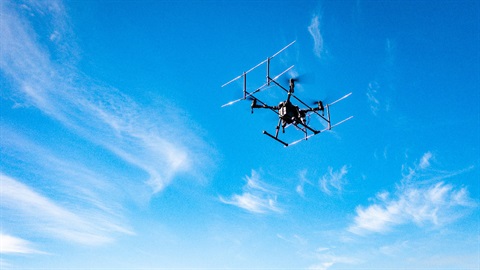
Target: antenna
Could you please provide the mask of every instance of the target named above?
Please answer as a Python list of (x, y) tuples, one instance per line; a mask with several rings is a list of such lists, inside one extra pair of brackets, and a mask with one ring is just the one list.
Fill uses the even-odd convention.
[(244, 90), (246, 90), (246, 86), (245, 88), (246, 82), (246, 76), (247, 74), (263, 64), (267, 62), (267, 85), (269, 85), (269, 72), (270, 60), (272, 59), (285, 50), (297, 41), (295, 39), (294, 41), (290, 43), (277, 52), (273, 55), (262, 61), (253, 67), (246, 71), (242, 74), (234, 78), (221, 86), (222, 87), (224, 87), (237, 80), (243, 77), (244, 77)]
[[(243, 77), (243, 93), (242, 97), (222, 105), (222, 107), (228, 106), (243, 100), (252, 99), (251, 110), (252, 114), (255, 109), (268, 109), (278, 115), (278, 123), (275, 128), (275, 133), (270, 133), (264, 130), (264, 134), (282, 144), (286, 147), (296, 144), (311, 137), (329, 130), (353, 118), (353, 116), (348, 117), (332, 125), (330, 111), (330, 107), (340, 101), (348, 97), (353, 93), (349, 93), (338, 99), (328, 104), (321, 101), (316, 101), (316, 107), (312, 107), (299, 98), (294, 93), (295, 81), (299, 79), (291, 78), (289, 81), (289, 87), (284, 87), (277, 79), (294, 67), (293, 65), (272, 78), (270, 73), (271, 60), (296, 42), (297, 41), (293, 41), (271, 56), (262, 61), (233, 79), (222, 85), (222, 88)], [(259, 99), (256, 94), (264, 90), (277, 87), (287, 93), (286, 100), (282, 100), (278, 105), (270, 105)], [(247, 74), (264, 64), (266, 64), (266, 82), (255, 90), (247, 90)], [(303, 133), (304, 137), (290, 143), (282, 138), (285, 136), (279, 136), (279, 130), (282, 129), (282, 133), (285, 133), (285, 129), (292, 126)], [(323, 129), (318, 129), (310, 125), (310, 116), (313, 114), (317, 115), (322, 124), (324, 124)], [(270, 99), (273, 97), (267, 95)]]

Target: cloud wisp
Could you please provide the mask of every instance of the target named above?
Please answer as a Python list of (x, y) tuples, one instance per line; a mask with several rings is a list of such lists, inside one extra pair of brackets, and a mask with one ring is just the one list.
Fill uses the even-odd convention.
[(326, 248), (322, 247), (323, 248), (319, 248), (315, 251), (314, 255), (319, 262), (316, 263), (308, 267), (308, 269), (315, 270), (326, 270), (332, 267), (333, 265), (338, 264), (354, 265), (359, 263), (359, 260), (355, 258), (351, 257), (342, 256), (336, 255), (334, 251), (330, 248)]
[(374, 80), (370, 81), (367, 87), (366, 94), (368, 103), (371, 111), (373, 115), (378, 116), (380, 112), (390, 112), (392, 104), (391, 99), (391, 95), (394, 94), (395, 88), (395, 69), (396, 45), (394, 40), (390, 39), (386, 39), (385, 44), (385, 57), (384, 62)]
[(390, 231), (395, 227), (408, 224), (414, 224), (418, 226), (430, 225), (434, 227), (441, 227), (460, 218), (466, 214), (468, 209), (474, 208), (477, 204), (469, 195), (467, 187), (458, 187), (445, 181), (448, 178), (462, 173), (466, 170), (452, 173), (433, 171), (433, 173), (428, 171), (431, 165), (430, 161), (434, 156), (428, 151), (413, 168), (408, 168), (408, 173), (404, 175), (401, 182), (393, 193), (386, 191), (380, 192), (372, 199), (374, 203), (366, 207), (362, 206), (357, 207), (353, 223), (347, 230), (353, 233), (360, 235), (364, 235), (370, 233), (386, 233)]
[(313, 39), (313, 44), (314, 42), (313, 49), (314, 53), (318, 58), (322, 58), (325, 49), (324, 48), (324, 42), (323, 37), (321, 31), (321, 24), (320, 19), (321, 19), (319, 15), (315, 15), (312, 19), (310, 25), (308, 26), (308, 30), (310, 34)]
[[(0, 170), (2, 223), (2, 253), (18, 254), (27, 253), (44, 253), (37, 251), (48, 249), (48, 241), (59, 240), (81, 245), (99, 245), (111, 243), (119, 236), (135, 234), (128, 220), (128, 208), (130, 203), (145, 203), (153, 196), (162, 191), (173, 181), (181, 175), (197, 179), (202, 178), (206, 168), (211, 165), (212, 148), (199, 136), (189, 119), (181, 117), (184, 113), (164, 99), (154, 108), (145, 108), (116, 88), (94, 80), (77, 67), (79, 53), (65, 7), (60, 0), (42, 1), (0, 1), (0, 32), (3, 36), (0, 40), (0, 78), (6, 87), (0, 89), (3, 98), (14, 103), (13, 108), (6, 108), (7, 101), (1, 105), (9, 112), (1, 121), (2, 139), (0, 143), (1, 166)], [(34, 123), (26, 119), (8, 119), (22, 116), (32, 114), (40, 122)], [(45, 141), (43, 136), (53, 135), (54, 139)], [(46, 240), (41, 244), (36, 241), (39, 237)]]
[[(29, 6), (25, 4), (20, 8), (4, 3), (0, 5), (2, 39), (0, 45), (3, 49), (0, 58), (0, 67), (3, 74), (12, 82), (13, 88), (11, 96), (20, 96), (25, 106), (34, 106), (54, 120), (58, 121), (74, 132), (94, 143), (110, 151), (123, 160), (145, 171), (150, 177), (144, 181), (150, 186), (153, 194), (162, 191), (178, 174), (183, 173), (199, 176), (201, 168), (206, 164), (210, 164), (207, 152), (212, 150), (191, 128), (189, 121), (181, 118), (174, 113), (164, 113), (174, 111), (165, 104), (154, 110), (142, 108), (133, 100), (116, 89), (93, 81), (74, 67), (75, 62), (70, 60), (75, 53), (65, 52), (64, 47), (74, 42), (67, 39), (73, 35), (68, 28), (67, 16), (61, 2), (52, 0), (36, 5)], [(32, 23), (22, 11), (28, 10), (29, 17), (42, 15), (53, 30), (53, 33), (43, 33), (40, 28)], [(34, 37), (43, 34), (49, 37), (44, 39), (45, 44)], [(52, 59), (55, 54), (63, 54), (67, 56)]]
[[(134, 234), (131, 230), (107, 217), (104, 212), (96, 211), (89, 209), (80, 210), (76, 213), (48, 198), (18, 180), (4, 174), (0, 174), (0, 183), (1, 187), (0, 194), (2, 198), (0, 205), (5, 213), (15, 213), (15, 218), (19, 227), (23, 227), (41, 234), (60, 239), (88, 245), (97, 245), (110, 242), (114, 239), (109, 234), (118, 233)], [(3, 247), (7, 250), (18, 250), (31, 253), (34, 250), (28, 248), (28, 242), (18, 240), (17, 238), (7, 238), (13, 241), (6, 242), (11, 246)]]
[(305, 197), (305, 185), (318, 187), (320, 191), (327, 195), (331, 196), (336, 195), (343, 194), (344, 188), (347, 183), (348, 165), (343, 165), (340, 169), (336, 170), (332, 167), (329, 166), (326, 173), (322, 176), (318, 178), (318, 186), (312, 181), (307, 178), (308, 170), (303, 170), (299, 173), (299, 177), (300, 183), (296, 187), (296, 191), (300, 196)]
[(42, 253), (34, 248), (32, 243), (26, 240), (6, 234), (2, 232), (0, 232), (0, 254), (29, 254)]
[(348, 169), (346, 165), (343, 165), (338, 171), (334, 171), (332, 167), (328, 167), (328, 173), (326, 173), (321, 179), (320, 177), (319, 183), (320, 189), (325, 193), (329, 195), (333, 195), (333, 192), (340, 193), (343, 191), (343, 188), (346, 183), (346, 176), (348, 172)]
[(220, 197), (220, 201), (223, 203), (236, 206), (245, 210), (252, 213), (263, 214), (271, 212), (275, 212), (280, 213), (284, 211), (279, 207), (277, 200), (277, 193), (274, 188), (269, 186), (261, 180), (260, 175), (253, 169), (251, 176), (245, 176), (246, 183), (243, 189), (243, 194), (235, 194), (228, 199)]

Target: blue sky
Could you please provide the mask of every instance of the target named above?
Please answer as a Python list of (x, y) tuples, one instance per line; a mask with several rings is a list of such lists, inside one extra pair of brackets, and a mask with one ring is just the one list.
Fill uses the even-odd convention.
[[(173, 268), (284, 268), (293, 269), (440, 268), (477, 269), (480, 265), (479, 211), (480, 189), (480, 81), (480, 12), (478, 1), (131, 1), (0, 1), (0, 152), (1, 214), (0, 269)], [(330, 102), (352, 91), (350, 97), (332, 107), (333, 123), (353, 114), (354, 118), (334, 129), (288, 148), (261, 134), (263, 129), (274, 133), (276, 115), (267, 111), (250, 112), (249, 102), (241, 102), (221, 109), (221, 105), (241, 97), (241, 82), (220, 86), (296, 39), (296, 43), (272, 60), (272, 72), (276, 74), (292, 65), (296, 67), (284, 77), (306, 73), (313, 79), (296, 87), (296, 95), (307, 100), (323, 99)], [(264, 84), (263, 65), (249, 76), (249, 90)], [(273, 105), (285, 97), (273, 87), (261, 94)], [(290, 127), (283, 136), (293, 140), (303, 135)], [(312, 116), (311, 125), (322, 125)]]

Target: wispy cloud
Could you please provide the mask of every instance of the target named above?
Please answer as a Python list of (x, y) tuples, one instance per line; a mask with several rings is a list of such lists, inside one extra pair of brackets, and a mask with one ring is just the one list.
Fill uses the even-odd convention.
[[(46, 236), (89, 245), (96, 245), (111, 242), (113, 239), (110, 235), (114, 233), (122, 233), (133, 234), (129, 229), (116, 223), (100, 212), (89, 209), (78, 209), (77, 213), (55, 202), (51, 199), (39, 193), (32, 188), (11, 177), (0, 173), (0, 183), (1, 187), (0, 192), (1, 197), (0, 206), (5, 212), (14, 212), (15, 216), (11, 219), (16, 219), (18, 227), (26, 226), (30, 231), (34, 231)], [(25, 242), (19, 241), (12, 241), (17, 244), (25, 244)]]
[(22, 254), (43, 253), (33, 248), (33, 244), (26, 240), (6, 234), (2, 232), (0, 232), (0, 254)]
[(324, 247), (323, 247), (316, 249), (315, 255), (316, 259), (320, 262), (318, 262), (308, 267), (308, 269), (315, 270), (326, 270), (330, 268), (336, 264), (346, 264), (350, 265), (359, 263), (359, 260), (355, 258), (351, 257), (343, 256), (336, 255), (333, 249)]
[(334, 171), (332, 167), (328, 167), (328, 172), (320, 178), (319, 182), (320, 188), (323, 192), (331, 196), (333, 191), (338, 193), (343, 191), (343, 188), (346, 183), (346, 178), (345, 178), (348, 172), (348, 169), (346, 165), (343, 165), (339, 170), (335, 171)]
[[(153, 107), (145, 108), (113, 86), (92, 79), (76, 66), (80, 55), (65, 7), (60, 0), (41, 1), (0, 1), (0, 49), (0, 77), (9, 86), (1, 89), (2, 98), (12, 100), (15, 104), (8, 115), (16, 117), (26, 111), (44, 122), (24, 126), (7, 117), (0, 122), (2, 137), (0, 141), (0, 154), (2, 158), (0, 199), (0, 209), (2, 213), (2, 229), (10, 233), (2, 233), (2, 251), (16, 254), (36, 252), (34, 245), (43, 250), (48, 248), (47, 241), (53, 239), (83, 245), (98, 245), (111, 243), (120, 235), (133, 235), (135, 230), (130, 227), (127, 209), (131, 202), (144, 203), (157, 193), (162, 191), (181, 174), (197, 179), (203, 178), (205, 169), (212, 165), (211, 160), (213, 149), (200, 137), (195, 124), (185, 117), (186, 113), (167, 100), (162, 100)], [(45, 141), (37, 127), (51, 131), (49, 124), (61, 131), (51, 133), (57, 140)], [(36, 241), (40, 238), (47, 240), (40, 244)]]
[(296, 192), (303, 197), (305, 196), (305, 184), (312, 185), (312, 183), (308, 180), (306, 176), (308, 171), (308, 170), (304, 169), (306, 170), (302, 170), (299, 174), (300, 182), (296, 187)]
[(322, 58), (325, 49), (324, 48), (324, 42), (321, 31), (321, 19), (320, 15), (314, 15), (312, 19), (310, 25), (308, 26), (308, 30), (313, 39), (314, 44), (313, 49), (314, 53), (318, 58)]
[(261, 214), (271, 212), (282, 212), (283, 210), (278, 206), (277, 197), (277, 193), (274, 188), (261, 181), (260, 176), (255, 170), (252, 170), (251, 176), (245, 176), (246, 183), (243, 189), (243, 193), (239, 195), (240, 194), (234, 194), (230, 199), (226, 199), (222, 197), (219, 198), (221, 202), (239, 207), (253, 213), (257, 213)]
[(368, 85), (367, 90), (367, 94), (366, 92), (367, 97), (370, 107), (371, 112), (375, 115), (377, 115), (381, 105), (378, 96), (378, 92), (380, 87), (377, 81), (371, 81)]
[(430, 160), (432, 157), (433, 156), (431, 152), (426, 152), (422, 157), (419, 164), (419, 168), (421, 169), (425, 169), (429, 167), (430, 167)]
[[(122, 216), (121, 212), (123, 211), (121, 204), (126, 195), (122, 188), (115, 182), (109, 179), (122, 180), (120, 185), (127, 185), (132, 186), (126, 177), (124, 178), (118, 176), (113, 172), (106, 168), (100, 171), (83, 164), (81, 160), (75, 160), (67, 153), (55, 151), (32, 140), (25, 135), (20, 133), (11, 127), (0, 123), (0, 128), (2, 131), (2, 139), (0, 142), (0, 152), (4, 158), (4, 164), (10, 163), (19, 170), (24, 170), (25, 175), (31, 175), (32, 181), (26, 177), (22, 178), (23, 183), (35, 183), (37, 187), (43, 187), (48, 185), (50, 194), (62, 197), (67, 197), (71, 203), (85, 205), (91, 208), (97, 208), (116, 216)], [(139, 187), (136, 191), (143, 190)]]
[(395, 74), (396, 46), (395, 40), (390, 39), (386, 39), (384, 49), (385, 57), (383, 63), (380, 67), (378, 72), (373, 80), (368, 83), (366, 94), (368, 103), (370, 107), (372, 113), (377, 117), (379, 112), (389, 112), (391, 109), (391, 96), (395, 89), (395, 80), (394, 82)]
[(307, 176), (309, 170), (302, 170), (299, 174), (299, 183), (296, 187), (296, 192), (303, 197), (305, 196), (305, 185), (314, 186), (319, 188), (319, 190), (328, 195), (340, 194), (343, 192), (344, 188), (347, 183), (348, 165), (343, 165), (340, 169), (336, 170), (332, 167), (329, 166), (326, 173), (322, 176), (318, 178), (318, 185), (317, 187), (316, 181), (311, 181)]
[(462, 173), (466, 170), (455, 172), (441, 172), (434, 170), (428, 171), (427, 169), (431, 167), (429, 161), (432, 157), (432, 153), (428, 152), (424, 154), (419, 163), (412, 168), (408, 168), (408, 173), (404, 174), (401, 182), (393, 193), (386, 191), (379, 192), (373, 199), (374, 203), (366, 207), (360, 206), (356, 207), (356, 213), (353, 224), (348, 229), (350, 232), (361, 235), (369, 233), (385, 233), (391, 231), (394, 227), (405, 224), (415, 224), (419, 226), (430, 225), (437, 227), (443, 226), (460, 218), (466, 214), (466, 210), (476, 207), (476, 203), (469, 195), (467, 187), (458, 187), (444, 181), (448, 178)]
[[(10, 79), (15, 87), (12, 96), (21, 96), (25, 105), (34, 106), (53, 119), (58, 121), (79, 135), (110, 151), (123, 160), (145, 171), (150, 177), (144, 181), (151, 187), (153, 193), (162, 191), (175, 177), (178, 173), (185, 173), (201, 177), (200, 170), (210, 163), (209, 153), (213, 151), (192, 129), (188, 120), (177, 116), (180, 110), (163, 101), (155, 111), (142, 108), (133, 100), (115, 88), (93, 81), (74, 67), (70, 51), (64, 49), (74, 41), (68, 37), (73, 35), (68, 27), (67, 17), (61, 2), (53, 0), (39, 4), (29, 3), (22, 5), (23, 9), (17, 9), (10, 3), (1, 2), (0, 7), (2, 37), (0, 45), (3, 49), (0, 58), (0, 66), (2, 73)], [(43, 14), (53, 33), (43, 33), (44, 29), (37, 29), (29, 20), (29, 16)], [(62, 54), (66, 57), (51, 57), (55, 54)], [(26, 10), (29, 15), (23, 14), (17, 10)], [(47, 38), (37, 40), (35, 36), (43, 36)]]

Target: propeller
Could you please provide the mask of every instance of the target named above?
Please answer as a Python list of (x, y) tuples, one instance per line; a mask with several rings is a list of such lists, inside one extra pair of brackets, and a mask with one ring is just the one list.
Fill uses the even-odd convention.
[(319, 108), (324, 106), (325, 105), (325, 101), (321, 100), (314, 100), (316, 101), (312, 101), (308, 103), (313, 107), (313, 106), (318, 107), (319, 107)]
[(312, 107), (312, 108), (316, 108), (320, 109), (321, 112), (322, 110), (322, 115), (324, 115), (324, 111), (326, 103), (324, 102), (326, 101), (318, 100), (313, 100), (315, 101), (310, 101), (306, 103)]
[(308, 99), (303, 99), (305, 100), (305, 104), (311, 107), (315, 107), (314, 108), (319, 106), (319, 104), (323, 104), (324, 107), (327, 103), (326, 99), (320, 99), (306, 98)]
[(306, 103), (311, 106), (318, 106), (319, 102), (322, 102), (324, 106), (329, 103), (334, 100), (332, 100), (330, 91), (328, 91), (324, 89), (316, 89), (315, 92), (311, 93), (312, 97), (308, 98), (306, 98)]
[(295, 83), (302, 84), (314, 84), (316, 79), (315, 78), (315, 74), (311, 72), (307, 73), (299, 74), (293, 76), (290, 78), (285, 78), (282, 83), (289, 84), (291, 80), (292, 81)]

